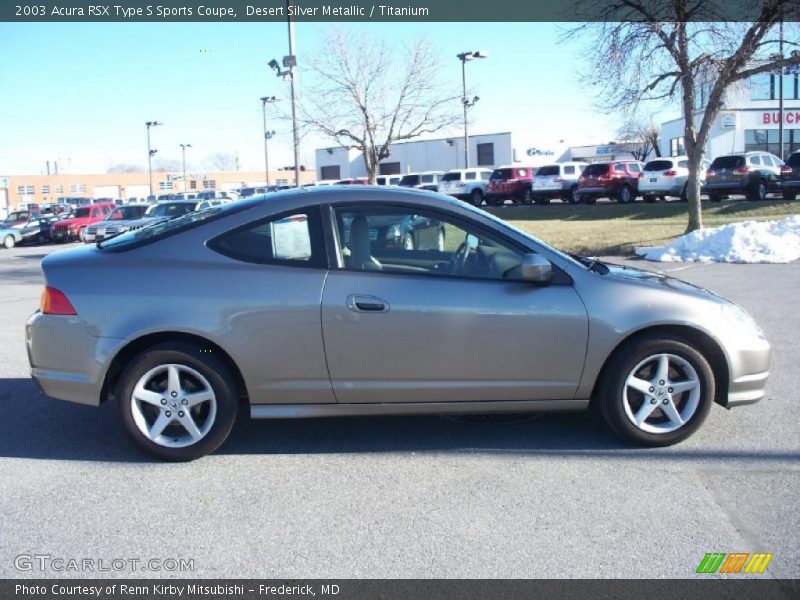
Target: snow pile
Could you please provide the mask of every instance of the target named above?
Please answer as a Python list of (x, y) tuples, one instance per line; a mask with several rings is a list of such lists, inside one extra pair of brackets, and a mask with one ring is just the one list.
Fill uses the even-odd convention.
[(800, 259), (800, 215), (795, 215), (776, 221), (748, 221), (695, 231), (677, 238), (667, 246), (636, 248), (636, 254), (648, 260), (666, 262), (676, 261), (751, 263), (787, 263)]

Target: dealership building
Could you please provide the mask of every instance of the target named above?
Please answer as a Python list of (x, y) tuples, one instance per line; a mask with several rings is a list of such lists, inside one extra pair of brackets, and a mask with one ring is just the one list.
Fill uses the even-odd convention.
[[(787, 157), (791, 152), (800, 150), (800, 91), (797, 74), (783, 75), (783, 92), (784, 106), (782, 116), (779, 111), (779, 74), (764, 73), (733, 85), (726, 94), (720, 111), (711, 128), (706, 149), (706, 157), (710, 159), (723, 154), (750, 151), (765, 151), (780, 156), (779, 139), (779, 123), (783, 120), (784, 132), (783, 158)], [(684, 118), (679, 118), (663, 123), (661, 127), (660, 149), (663, 156), (676, 156), (685, 153), (683, 140)], [(698, 129), (704, 113), (708, 89), (701, 86), (698, 90), (696, 103), (695, 124)]]

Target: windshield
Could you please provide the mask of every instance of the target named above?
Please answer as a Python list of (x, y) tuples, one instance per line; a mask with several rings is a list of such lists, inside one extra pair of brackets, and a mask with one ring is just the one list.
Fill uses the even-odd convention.
[(510, 179), (512, 176), (512, 170), (507, 168), (505, 169), (496, 169), (490, 174), (490, 179)]
[(411, 186), (419, 184), (419, 175), (404, 175), (400, 181), (400, 186)]
[(606, 163), (598, 163), (589, 165), (584, 169), (583, 176), (595, 176), (604, 174), (608, 172), (610, 165)]
[(108, 218), (110, 220), (132, 220), (141, 218), (145, 211), (146, 207), (138, 206), (128, 206), (115, 209)]
[(75, 210), (73, 214), (73, 218), (84, 218), (89, 216), (91, 211), (91, 209), (87, 207), (88, 208), (79, 208)]
[(556, 176), (560, 174), (559, 167), (558, 165), (547, 165), (549, 166), (544, 166), (539, 169), (536, 174), (537, 177), (542, 176)]
[(142, 228), (129, 231), (98, 243), (97, 246), (102, 249), (117, 250), (123, 250), (168, 237), (224, 216), (234, 214), (246, 209), (260, 205), (261, 201), (257, 199), (248, 199), (240, 202), (227, 204), (196, 212), (190, 212), (169, 220), (160, 221)]
[(450, 172), (442, 176), (441, 181), (445, 182), (450, 181), (460, 181), (462, 176), (461, 172)]
[(727, 169), (737, 168), (745, 164), (745, 160), (743, 156), (723, 156), (715, 158), (710, 168)]
[(669, 170), (673, 168), (673, 162), (669, 160), (655, 160), (646, 164), (643, 171), (662, 171)]
[(164, 202), (151, 207), (147, 212), (145, 216), (152, 217), (163, 217), (172, 218), (181, 216), (194, 211), (195, 205), (194, 203), (181, 202)]

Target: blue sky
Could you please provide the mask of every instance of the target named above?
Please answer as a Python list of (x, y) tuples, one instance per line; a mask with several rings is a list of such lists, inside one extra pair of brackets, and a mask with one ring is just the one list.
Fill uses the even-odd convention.
[[(180, 159), (179, 143), (192, 143), (187, 162), (199, 168), (212, 152), (238, 153), (241, 168), (257, 170), (263, 167), (261, 95), (288, 96), (287, 85), (268, 71), (267, 62), (288, 53), (286, 23), (133, 23), (87, 24), (0, 24), (0, 174), (44, 172), (46, 160), (60, 159), (61, 166), (74, 172), (100, 172), (117, 163), (146, 164), (145, 120), (160, 120), (166, 124), (153, 130), (153, 145), (163, 158)], [(571, 144), (597, 143), (612, 140), (618, 123), (614, 115), (601, 115), (594, 106), (597, 90), (583, 87), (577, 78), (581, 47), (558, 43), (561, 25), (541, 23), (453, 23), (336, 25), (347, 28), (366, 28), (368, 32), (393, 42), (426, 35), (445, 59), (442, 77), (460, 81), (460, 64), (454, 55), (465, 50), (488, 50), (490, 58), (468, 64), (468, 85), (481, 99), (471, 114), (471, 133), (513, 131), (535, 134), (538, 147), (547, 148), (562, 139)], [(298, 61), (317, 50), (321, 33), (334, 24), (300, 23), (295, 26)], [(291, 164), (291, 137), (276, 123), (279, 133), (270, 145), (272, 166)], [(331, 144), (320, 137), (303, 139), (300, 162), (313, 164), (313, 149)]]

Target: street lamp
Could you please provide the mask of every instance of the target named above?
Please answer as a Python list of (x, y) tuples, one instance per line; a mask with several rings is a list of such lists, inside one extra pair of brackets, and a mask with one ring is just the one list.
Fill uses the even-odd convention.
[(269, 165), (268, 156), (268, 140), (275, 136), (275, 131), (267, 131), (267, 121), (266, 108), (268, 103), (274, 103), (279, 101), (282, 99), (275, 96), (261, 97), (262, 106), (263, 120), (264, 150), (265, 164), (266, 186), (270, 185)]
[(186, 149), (193, 146), (190, 144), (182, 144), (178, 145), (182, 148), (182, 162), (183, 178), (183, 182), (184, 192), (188, 192), (186, 180)]
[(467, 110), (475, 105), (479, 98), (478, 96), (474, 96), (472, 100), (469, 100), (466, 95), (466, 87), (465, 66), (467, 61), (484, 58), (488, 58), (488, 52), (484, 51), (472, 51), (457, 54), (457, 58), (462, 62), (462, 100), (464, 120), (464, 154), (465, 168), (469, 168), (469, 155), (468, 132), (468, 121)]
[(163, 122), (151, 121), (146, 121), (147, 133), (148, 157), (148, 170), (149, 186), (150, 196), (154, 195), (153, 191), (152, 172), (152, 158), (158, 151), (151, 148), (150, 137), (150, 128), (163, 125)]

